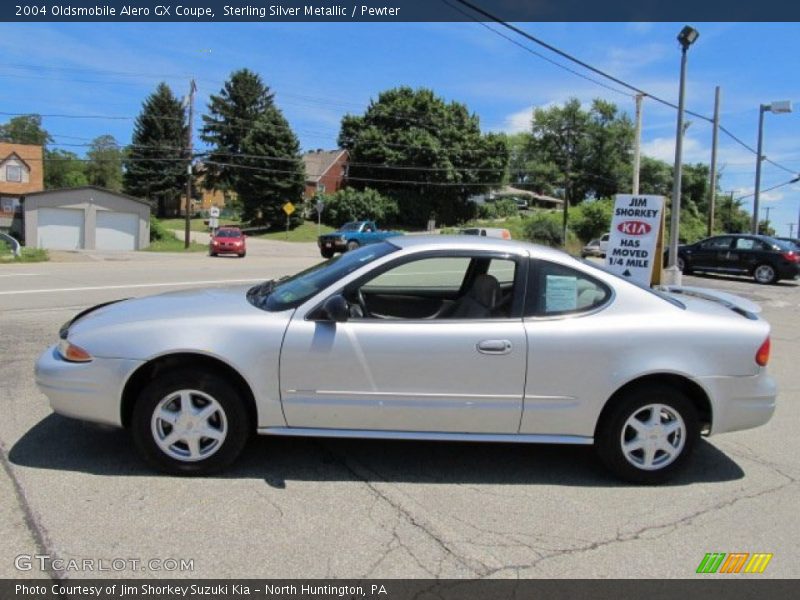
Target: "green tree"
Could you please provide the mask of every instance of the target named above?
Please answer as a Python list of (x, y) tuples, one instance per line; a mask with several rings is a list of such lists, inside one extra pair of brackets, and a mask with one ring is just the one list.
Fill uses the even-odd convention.
[(123, 151), (112, 135), (101, 135), (93, 140), (87, 153), (86, 176), (89, 183), (115, 191), (121, 191), (122, 187), (123, 173), (122, 165), (123, 161)]
[(37, 114), (32, 114), (13, 117), (6, 123), (0, 125), (0, 140), (13, 143), (38, 145), (45, 146), (53, 141), (51, 136), (42, 126), (42, 117)]
[[(241, 145), (242, 154), (235, 162), (241, 166), (234, 179), (234, 188), (242, 204), (242, 219), (247, 221), (272, 225), (285, 223), (286, 216), (281, 207), (288, 201), (297, 204), (301, 203), (305, 182), (304, 167), (299, 155), (299, 143), (280, 111), (273, 106), (266, 109), (251, 125)], [(279, 167), (272, 161), (266, 162), (262, 157), (280, 158)], [(298, 211), (292, 215), (293, 222), (298, 225), (300, 218)]]
[(584, 110), (578, 100), (573, 98), (563, 105), (534, 110), (528, 153), (534, 163), (530, 169), (528, 186), (547, 194), (554, 194), (566, 189), (571, 204), (577, 204), (588, 198), (598, 198), (607, 197), (628, 187), (633, 139), (633, 127), (627, 116), (619, 113), (615, 105), (598, 99), (593, 102), (589, 110)]
[(333, 194), (323, 195), (324, 207), (322, 214), (322, 221), (337, 228), (347, 221), (367, 219), (376, 221), (380, 227), (395, 223), (398, 216), (398, 207), (395, 201), (385, 197), (376, 191), (370, 188), (359, 190), (352, 188), (345, 188)]
[[(232, 73), (218, 95), (212, 95), (208, 107), (208, 114), (203, 116), (201, 139), (212, 147), (205, 164), (204, 184), (207, 188), (236, 192), (241, 203), (242, 216), (245, 220), (272, 224), (283, 223), (286, 218), (281, 208), (288, 200), (296, 204), (301, 202), (304, 183), (304, 167), (299, 155), (299, 143), (288, 122), (274, 103), (274, 95), (264, 83), (258, 74), (243, 68)], [(299, 211), (292, 219), (299, 221)]]
[(124, 160), (123, 188), (128, 194), (150, 200), (160, 217), (178, 214), (180, 198), (186, 186), (188, 156), (185, 151), (188, 129), (183, 106), (165, 83), (161, 83), (144, 102), (140, 113), (135, 120), (131, 147)]
[(350, 151), (349, 185), (361, 189), (369, 187), (397, 201), (403, 221), (409, 224), (423, 225), (433, 214), (442, 224), (451, 224), (472, 216), (475, 210), (474, 204), (467, 200), (471, 195), (486, 192), (504, 179), (508, 163), (508, 147), (504, 136), (496, 134), (481, 134), (478, 116), (470, 113), (465, 105), (455, 102), (447, 103), (430, 90), (399, 87), (382, 92), (361, 116), (347, 115), (343, 118), (338, 143)]
[(86, 163), (79, 158), (75, 153), (63, 150), (56, 149), (54, 150), (45, 150), (44, 169), (44, 180), (45, 188), (50, 189), (66, 188), (83, 186), (88, 184), (88, 180), (86, 174)]

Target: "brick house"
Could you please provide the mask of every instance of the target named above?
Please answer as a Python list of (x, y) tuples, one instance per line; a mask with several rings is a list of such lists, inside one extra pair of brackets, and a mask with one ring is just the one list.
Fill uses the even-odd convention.
[(329, 151), (319, 149), (302, 155), (306, 175), (305, 182), (304, 199), (308, 200), (313, 198), (318, 193), (334, 193), (343, 187), (347, 174), (347, 167), (349, 160), (349, 154), (347, 150), (340, 149)]
[(20, 220), (21, 212), (20, 199), (27, 193), (39, 192), (44, 189), (43, 174), (43, 147), (39, 145), (34, 145), (0, 142), (0, 229), (17, 231), (21, 230), (21, 223), (14, 223)]

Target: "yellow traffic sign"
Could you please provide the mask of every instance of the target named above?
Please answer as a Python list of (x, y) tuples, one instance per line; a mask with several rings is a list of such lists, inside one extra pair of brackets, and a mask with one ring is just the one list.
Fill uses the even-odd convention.
[(283, 210), (286, 214), (288, 216), (290, 216), (296, 210), (294, 205), (290, 202), (288, 202), (282, 206)]

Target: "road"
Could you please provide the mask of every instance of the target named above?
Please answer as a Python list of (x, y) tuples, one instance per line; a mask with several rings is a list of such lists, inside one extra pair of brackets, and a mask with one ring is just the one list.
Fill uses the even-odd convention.
[(48, 575), (37, 568), (20, 573), (13, 565), (16, 555), (43, 553), (62, 559), (192, 560), (194, 569), (181, 572), (125, 567), (121, 572), (59, 572), (73, 578), (97, 576), (152, 577), (691, 577), (706, 552), (769, 552), (775, 555), (763, 577), (800, 577), (797, 556), (800, 461), (800, 378), (796, 366), (800, 350), (800, 286), (794, 283), (764, 287), (739, 279), (686, 277), (684, 283), (725, 289), (759, 301), (773, 327), (773, 356), (770, 366), (782, 389), (777, 413), (767, 427), (703, 440), (688, 471), (668, 486), (640, 487), (619, 483), (604, 472), (589, 448), (569, 447), (259, 438), (252, 441), (239, 464), (223, 475), (202, 479), (156, 476), (139, 461), (126, 432), (102, 429), (53, 415), (33, 383), (32, 367), (37, 355), (56, 338), (58, 327), (80, 309), (107, 300), (183, 288), (263, 279), (296, 271), (319, 260), (313, 246), (274, 243), (250, 246), (246, 259), (215, 259), (202, 255), (75, 255), (72, 262), (0, 266), (0, 358), (4, 375), (0, 388), (0, 441), (5, 467), (0, 473), (0, 577)]

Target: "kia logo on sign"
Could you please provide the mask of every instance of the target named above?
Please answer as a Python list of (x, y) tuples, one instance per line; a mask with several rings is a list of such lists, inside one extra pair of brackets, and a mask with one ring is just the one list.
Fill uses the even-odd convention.
[(617, 229), (623, 234), (636, 236), (648, 234), (651, 230), (651, 225), (642, 221), (624, 221), (618, 224)]

